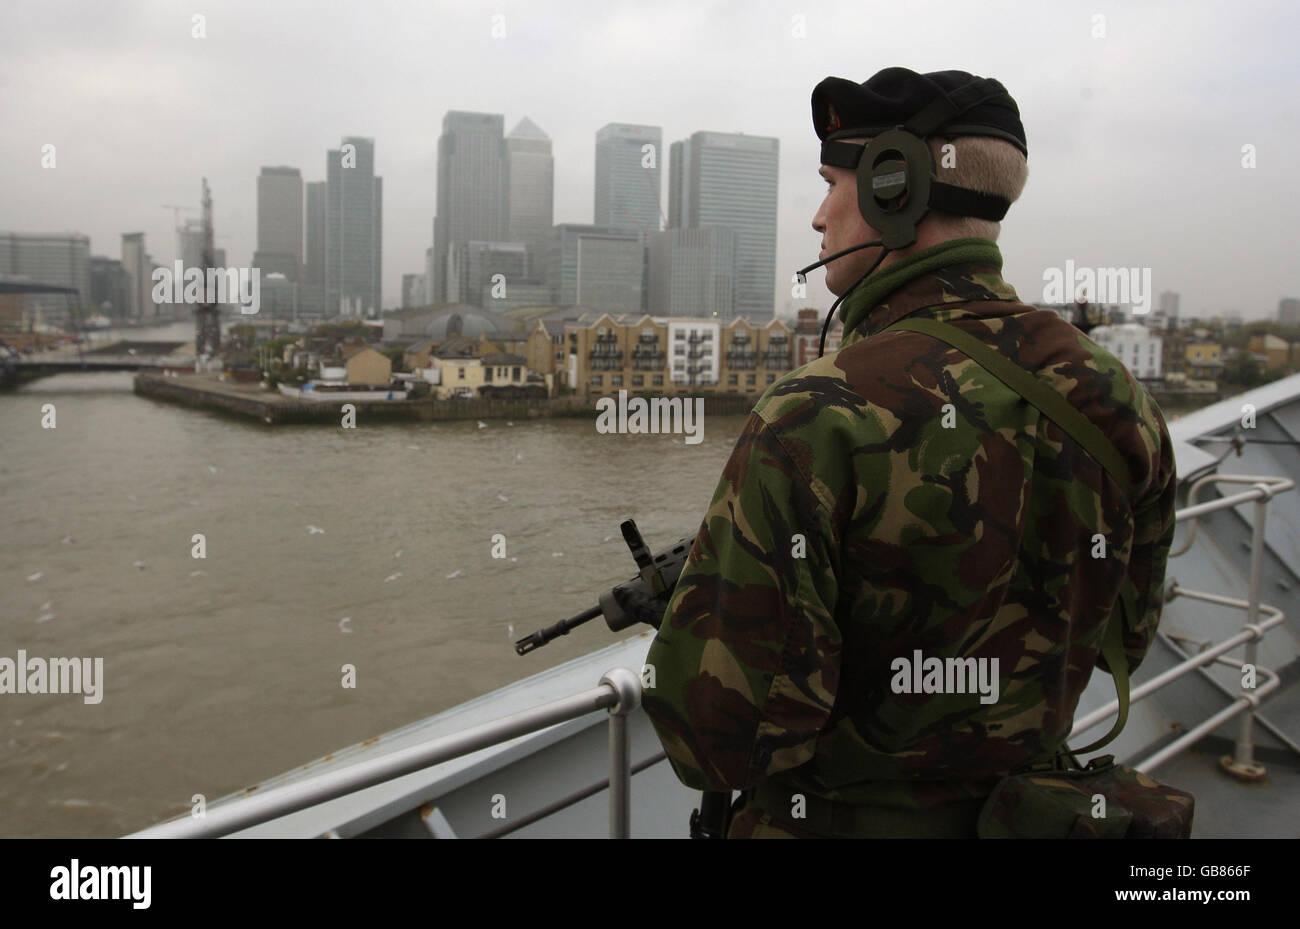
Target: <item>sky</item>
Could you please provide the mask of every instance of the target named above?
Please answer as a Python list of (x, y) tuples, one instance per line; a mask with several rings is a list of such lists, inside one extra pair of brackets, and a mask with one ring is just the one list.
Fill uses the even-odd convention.
[[(324, 180), (326, 151), (350, 134), (375, 138), (376, 172), (384, 178), (383, 283), (385, 306), (399, 305), (401, 275), (422, 272), (435, 209), (437, 140), (448, 109), (504, 114), (507, 133), (525, 115), (551, 136), (555, 161), (555, 222), (592, 222), (595, 132), (609, 121), (661, 125), (665, 145), (700, 130), (774, 136), (780, 140), (776, 310), (830, 305), (820, 271), (810, 274), (807, 300), (790, 300), (793, 270), (816, 260), (821, 237), (809, 225), (824, 192), (810, 107), (811, 89), (828, 74), (861, 82), (885, 67), (964, 71), (999, 79), (1019, 104), (1029, 146), (1030, 182), (1002, 224), (1003, 273), (1027, 303), (1044, 299), (1044, 276), (1052, 268), (1150, 268), (1153, 292), (1178, 291), (1184, 316), (1239, 312), (1246, 320), (1275, 316), (1279, 298), (1300, 295), (1293, 213), (1300, 200), (1300, 54), (1300, 8), (1291, 0), (1075, 2), (1071, 0), (772, 2), (664, 0), (298, 2), (294, 0), (6, 2), (0, 55), (0, 230), (26, 233), (75, 231), (91, 236), (91, 253), (119, 258), (121, 233), (144, 230), (149, 253), (162, 264), (177, 257), (172, 203), (198, 207), (202, 176), (212, 187), (217, 238), (230, 264), (248, 264), (256, 244), (256, 179), (262, 165), (299, 166), (305, 181)], [(53, 144), (55, 167), (42, 167), (43, 146)], [(195, 37), (195, 14), (203, 15), (204, 37)]]

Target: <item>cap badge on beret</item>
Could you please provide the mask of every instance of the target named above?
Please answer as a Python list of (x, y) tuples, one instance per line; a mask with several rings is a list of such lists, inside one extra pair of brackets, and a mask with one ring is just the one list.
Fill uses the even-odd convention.
[(827, 134), (839, 130), (842, 124), (839, 116), (832, 104), (828, 104), (827, 109), (827, 122), (825, 130)]

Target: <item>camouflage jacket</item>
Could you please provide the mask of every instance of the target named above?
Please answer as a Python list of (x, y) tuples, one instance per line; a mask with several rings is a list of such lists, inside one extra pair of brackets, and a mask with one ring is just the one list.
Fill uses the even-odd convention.
[[(964, 239), (925, 249), (881, 270), (843, 302), (843, 347), (777, 380), (754, 407), (724, 470), (650, 651), (644, 704), (680, 780), (697, 789), (750, 788), (763, 781), (835, 800), (910, 808), (987, 795), (998, 775), (1053, 754), (1070, 728), (1075, 707), (1098, 659), (1105, 622), (1125, 584), (1137, 609), (1122, 638), (1132, 669), (1144, 658), (1159, 620), (1166, 561), (1173, 535), (1176, 474), (1170, 438), (1158, 406), (1116, 358), (1055, 314), (1023, 305), (1001, 275), (1001, 252), (988, 240)], [(913, 314), (952, 323), (1045, 379), (1106, 434), (1126, 459), (1133, 482), (1129, 499), (1107, 472), (1040, 411), (960, 352), (921, 333), (879, 331)], [(931, 659), (997, 659), (996, 690), (939, 693), (896, 670), (900, 659), (924, 666)]]

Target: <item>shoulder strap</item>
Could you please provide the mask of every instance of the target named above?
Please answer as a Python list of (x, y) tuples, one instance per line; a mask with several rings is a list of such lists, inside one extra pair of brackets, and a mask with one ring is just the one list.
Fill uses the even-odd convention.
[(966, 354), (1033, 405), (1054, 422), (1092, 456), (1119, 484), (1127, 497), (1132, 485), (1127, 465), (1122, 456), (1101, 430), (1071, 405), (1062, 395), (1035, 376), (971, 335), (949, 324), (927, 318), (908, 318), (891, 325), (882, 331), (907, 330), (923, 333), (946, 343)]
[[(950, 324), (927, 318), (912, 317), (901, 320), (881, 331), (907, 330), (925, 334), (950, 345), (968, 356), (1037, 408), (1050, 420), (1054, 422), (1097, 461), (1119, 484), (1127, 498), (1131, 499), (1132, 483), (1127, 464), (1115, 446), (1098, 427), (1068, 403), (1064, 396), (1038, 378), (973, 336)], [(1128, 609), (1122, 584), (1116, 606), (1107, 624), (1101, 650), (1116, 686), (1119, 706), (1115, 723), (1107, 735), (1083, 748), (1074, 751), (1078, 754), (1088, 753), (1102, 747), (1117, 737), (1127, 721), (1129, 702), (1128, 662), (1122, 646), (1122, 629)]]

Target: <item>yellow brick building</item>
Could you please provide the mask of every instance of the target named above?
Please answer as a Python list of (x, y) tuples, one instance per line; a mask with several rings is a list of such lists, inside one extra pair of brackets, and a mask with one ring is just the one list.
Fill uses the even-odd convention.
[(751, 323), (742, 317), (728, 322), (707, 318), (624, 316), (616, 318), (607, 313), (592, 320), (564, 324), (564, 381), (587, 396), (617, 395), (620, 389), (658, 394), (729, 394), (758, 396), (778, 378), (793, 369), (793, 331), (789, 324), (776, 318), (766, 323)]
[(352, 384), (376, 385), (381, 386), (389, 384), (391, 377), (391, 362), (389, 358), (370, 346), (359, 346), (346, 351), (343, 357), (347, 383)]

